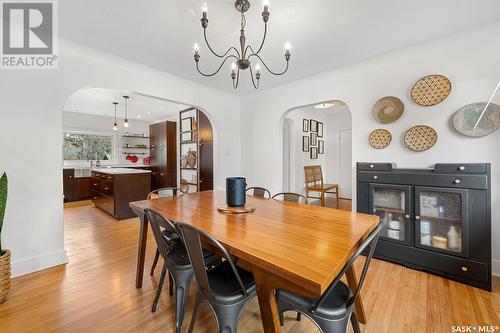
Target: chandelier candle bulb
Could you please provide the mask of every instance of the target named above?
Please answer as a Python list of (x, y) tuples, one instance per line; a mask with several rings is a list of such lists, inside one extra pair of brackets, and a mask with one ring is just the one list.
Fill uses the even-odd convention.
[(263, 0), (264, 13), (265, 12), (267, 12), (269, 7), (269, 0)]
[(207, 15), (208, 7), (206, 2), (203, 2), (202, 9), (203, 17), (206, 17)]

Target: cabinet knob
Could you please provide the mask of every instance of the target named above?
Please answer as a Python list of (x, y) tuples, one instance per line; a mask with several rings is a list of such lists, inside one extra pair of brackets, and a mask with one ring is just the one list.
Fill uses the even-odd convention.
[(462, 271), (467, 272), (468, 270), (469, 269), (465, 266), (462, 266), (461, 269)]
[(461, 180), (459, 179), (455, 179), (454, 182), (456, 184), (460, 184), (461, 182)]
[(69, 176), (70, 179), (74, 177), (73, 176)]
[(459, 169), (460, 171), (464, 171), (466, 169), (465, 166), (459, 166)]
[(164, 173), (160, 173), (160, 176), (164, 176), (165, 174)]
[(407, 213), (405, 216), (406, 219), (409, 219), (410, 217), (409, 213), (408, 215)]
[(378, 179), (378, 176), (374, 175), (376, 176), (373, 176), (373, 179), (376, 180)]
[(415, 216), (416, 221), (417, 220), (420, 220), (420, 216)]
[(106, 191), (110, 189), (111, 188), (107, 187), (103, 189)]
[(374, 167), (373, 163), (372, 165), (371, 163), (369, 167), (373, 169)]

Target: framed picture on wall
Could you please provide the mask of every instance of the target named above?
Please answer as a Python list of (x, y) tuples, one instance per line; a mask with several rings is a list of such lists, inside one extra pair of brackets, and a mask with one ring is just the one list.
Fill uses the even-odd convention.
[(193, 119), (192, 117), (189, 117), (181, 119), (181, 132), (193, 131)]
[(318, 122), (315, 120), (311, 119), (310, 121), (309, 128), (311, 132), (317, 132), (318, 130)]
[(311, 147), (310, 150), (310, 159), (318, 159), (318, 148), (316, 147)]
[(303, 136), (303, 140), (302, 145), (303, 152), (309, 152), (310, 145), (309, 142), (309, 136)]
[(318, 137), (322, 138), (323, 136), (324, 124), (322, 122), (318, 122), (317, 127), (317, 133)]
[(317, 140), (318, 142), (317, 135), (316, 133), (315, 133), (310, 133), (310, 146), (315, 147), (317, 146)]
[(309, 120), (307, 119), (303, 119), (303, 132), (307, 132), (305, 133), (309, 132)]
[(324, 154), (324, 140), (318, 140), (318, 154)]

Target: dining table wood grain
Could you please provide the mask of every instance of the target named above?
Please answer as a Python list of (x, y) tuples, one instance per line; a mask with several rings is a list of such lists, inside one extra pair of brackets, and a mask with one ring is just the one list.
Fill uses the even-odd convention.
[[(182, 196), (147, 200), (129, 203), (131, 207), (141, 220), (136, 277), (136, 287), (141, 289), (143, 276), (148, 223), (144, 213), (145, 208), (153, 209), (170, 220), (188, 223), (206, 232), (223, 244), (234, 258), (237, 265), (252, 271), (254, 275), (259, 305), (265, 332), (281, 332), (275, 297), (275, 289), (286, 289), (304, 296), (312, 298), (320, 297), (359, 247), (380, 222), (377, 216), (330, 208), (247, 196), (247, 205), (257, 208), (252, 213), (246, 214), (231, 215), (220, 213), (217, 209), (226, 205), (226, 192), (216, 190), (187, 194)], [(360, 294), (355, 305), (355, 310), (361, 323), (367, 322)], [(347, 282), (353, 289), (357, 284), (356, 273), (352, 267), (346, 274)]]

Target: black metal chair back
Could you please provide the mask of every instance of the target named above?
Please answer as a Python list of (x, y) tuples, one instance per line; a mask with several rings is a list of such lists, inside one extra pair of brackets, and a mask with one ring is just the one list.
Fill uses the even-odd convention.
[(272, 198), (272, 199), (276, 199), (280, 197), (283, 197), (284, 202), (285, 201), (301, 203), (304, 203), (308, 205), (310, 204), (309, 200), (303, 195), (297, 193), (287, 192), (282, 192), (284, 193), (279, 193), (274, 195)]
[[(177, 235), (177, 230), (173, 222), (162, 216), (162, 215), (151, 209), (147, 208), (144, 210), (152, 230), (159, 251), (164, 259), (166, 259), (168, 254), (173, 248), (174, 246), (167, 237), (167, 234), (173, 235)], [(168, 230), (168, 233), (163, 232), (161, 231)]]
[(380, 234), (381, 226), (379, 225), (368, 237), (363, 243), (360, 247), (350, 259), (328, 288), (311, 309), (311, 312), (315, 312), (328, 297), (342, 277), (351, 266), (360, 254), (364, 251), (369, 247), (368, 251), (360, 278), (356, 290), (352, 290), (353, 294), (346, 304), (346, 308), (348, 308), (353, 304), (357, 297), (363, 285), (370, 262), (373, 256), (374, 251)]
[(188, 255), (193, 267), (194, 271), (200, 290), (205, 298), (214, 299), (214, 295), (210, 287), (204, 260), (203, 253), (202, 240), (217, 248), (220, 253), (218, 253), (220, 257), (222, 257), (228, 261), (237, 280), (241, 288), (243, 296), (247, 296), (246, 289), (233, 261), (230, 255), (220, 242), (201, 230), (198, 229), (189, 224), (181, 222), (176, 222), (176, 226), (180, 233), (187, 250)]
[(186, 192), (178, 188), (174, 187), (167, 187), (163, 188), (157, 189), (149, 193), (147, 199), (149, 200), (156, 197), (159, 198), (177, 196), (181, 196), (185, 194)]
[(247, 188), (246, 193), (255, 197), (266, 199), (270, 199), (271, 197), (271, 192), (265, 188), (261, 187), (249, 187), (251, 188)]

